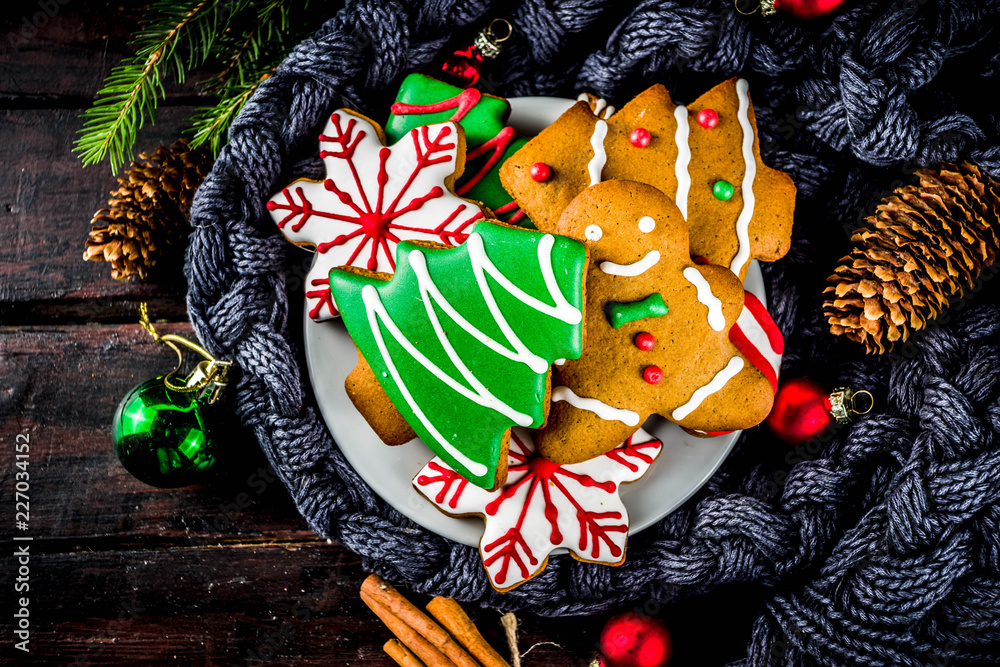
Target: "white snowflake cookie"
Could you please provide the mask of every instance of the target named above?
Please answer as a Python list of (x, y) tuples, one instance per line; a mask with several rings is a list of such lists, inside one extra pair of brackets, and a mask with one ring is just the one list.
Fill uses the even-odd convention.
[(464, 143), (459, 126), (451, 121), (415, 128), (391, 147), (384, 146), (384, 132), (371, 120), (345, 109), (333, 112), (320, 139), (320, 153), (328, 176), (323, 182), (301, 179), (291, 183), (267, 202), (267, 208), (285, 236), (294, 244), (315, 247), (317, 256), (307, 276), (307, 298), (310, 316), (319, 321), (338, 316), (328, 283), (329, 270), (341, 266), (351, 266), (384, 273), (395, 272), (396, 245), (403, 240), (430, 241), (452, 246), (462, 244), (483, 213), (475, 203), (456, 196), (450, 189), (464, 165)]
[(558, 547), (565, 547), (576, 560), (613, 565), (624, 563), (629, 523), (628, 513), (619, 496), (620, 485), (637, 480), (647, 471), (662, 449), (662, 443), (641, 428), (628, 440), (606, 454), (580, 463), (561, 465), (552, 462), (536, 454), (529, 430), (514, 427), (509, 440), (507, 481), (500, 489), (488, 491), (471, 484), (438, 458), (433, 459), (414, 477), (413, 484), (416, 490), (447, 514), (454, 516), (479, 515), (485, 519), (485, 527), (479, 550), (491, 583), (498, 591), (507, 591), (535, 576), (546, 566), (549, 554)]

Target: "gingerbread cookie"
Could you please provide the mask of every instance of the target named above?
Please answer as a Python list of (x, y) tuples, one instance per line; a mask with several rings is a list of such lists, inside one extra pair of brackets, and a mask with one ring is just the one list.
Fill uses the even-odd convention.
[(587, 103), (578, 103), (532, 140), (500, 169), (501, 181), (541, 231), (554, 231), (562, 212), (579, 193), (603, 180), (630, 180), (652, 185), (673, 199), (687, 222), (692, 255), (705, 257), (713, 264), (727, 266), (743, 280), (751, 258), (770, 262), (783, 256), (789, 248), (796, 188), (788, 175), (766, 167), (760, 159), (754, 114), (745, 79), (731, 79), (714, 88), (687, 107), (674, 104), (662, 84), (649, 88), (608, 119), (595, 117)]
[(338, 315), (326, 280), (331, 269), (346, 265), (389, 274), (395, 270), (396, 244), (403, 240), (431, 241), (453, 246), (463, 242), (474, 224), (484, 216), (478, 205), (452, 194), (452, 186), (464, 167), (464, 137), (456, 123), (446, 122), (415, 128), (391, 147), (386, 147), (382, 131), (372, 120), (348, 110), (334, 111), (320, 139), (320, 153), (328, 173), (323, 182), (301, 179), (293, 182), (267, 202), (267, 208), (285, 236), (294, 244), (315, 247), (317, 256), (306, 278), (309, 315), (318, 321)]
[(511, 590), (541, 572), (547, 564), (549, 554), (556, 548), (565, 547), (576, 560), (615, 566), (624, 562), (629, 524), (628, 513), (619, 496), (620, 485), (642, 478), (662, 449), (662, 443), (641, 429), (625, 442), (599, 458), (570, 465), (559, 465), (548, 461), (535, 452), (529, 431), (513, 428), (508, 455), (508, 479), (502, 488), (490, 492), (473, 486), (440, 459), (433, 459), (413, 479), (415, 489), (448, 515), (455, 516), (480, 515), (486, 523), (479, 550), (491, 584), (500, 592)]
[[(549, 404), (549, 368), (554, 359), (577, 359), (583, 350), (583, 282), (587, 261), (586, 246), (569, 238), (520, 229), (485, 220), (479, 223), (462, 246), (449, 248), (403, 243), (398, 246), (396, 272), (392, 278), (356, 269), (331, 271), (329, 281), (344, 323), (376, 379), (410, 427), (441, 458), (475, 485), (491, 489), (505, 480), (507, 439), (511, 425), (536, 428), (544, 424)], [(383, 402), (355, 402), (375, 431), (386, 439), (387, 428), (377, 411)]]
[(680, 210), (664, 193), (646, 184), (607, 180), (585, 190), (565, 210), (556, 228), (559, 233), (586, 242), (591, 254), (586, 296), (586, 346), (582, 358), (556, 366), (548, 424), (534, 436), (539, 452), (558, 463), (580, 462), (606, 452), (631, 435), (652, 414), (658, 414), (687, 428), (708, 432), (735, 430), (758, 424), (769, 412), (773, 398), (770, 381), (730, 342), (729, 332), (744, 307), (744, 291), (738, 278), (727, 267), (693, 264), (689, 256), (687, 228)]
[(455, 192), (460, 196), (479, 201), (492, 210), (499, 219), (510, 223), (533, 228), (528, 218), (502, 186), (499, 176), (499, 166), (528, 142), (505, 123), (510, 112), (510, 105), (505, 99), (482, 93), (474, 88), (459, 88), (420, 74), (410, 74), (403, 80), (386, 126), (386, 134), (393, 142), (397, 141), (416, 127), (432, 123), (450, 121), (459, 123), (464, 130), (466, 142), (466, 170), (456, 183)]

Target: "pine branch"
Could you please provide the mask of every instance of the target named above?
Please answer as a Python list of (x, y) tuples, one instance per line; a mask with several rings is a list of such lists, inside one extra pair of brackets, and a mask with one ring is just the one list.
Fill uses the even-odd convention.
[(202, 108), (194, 117), (190, 119), (193, 125), (194, 135), (190, 147), (195, 148), (203, 144), (207, 143), (214, 154), (217, 154), (226, 138), (226, 134), (232, 121), (263, 81), (272, 76), (277, 67), (276, 65), (263, 73), (257, 81), (245, 87), (240, 91), (225, 97), (216, 105)]
[[(222, 69), (208, 85), (212, 88), (218, 88), (234, 85), (242, 87), (260, 78), (251, 71), (258, 69), (262, 54), (270, 54), (276, 51), (274, 44), (284, 45), (287, 40), (282, 38), (290, 29), (288, 18), (290, 0), (266, 0), (258, 7), (253, 0), (248, 0), (234, 8), (233, 15), (234, 19), (242, 18), (253, 10), (255, 19), (247, 30), (240, 32), (237, 26), (230, 26), (235, 38), (220, 40), (218, 57), (221, 62), (225, 63)], [(283, 54), (285, 49), (279, 49)]]
[[(154, 3), (147, 8), (141, 31), (134, 41), (137, 51), (136, 55), (113, 69), (93, 105), (82, 114), (85, 121), (74, 149), (79, 154), (84, 165), (94, 164), (108, 157), (114, 173), (133, 156), (133, 146), (137, 132), (147, 118), (152, 121), (157, 102), (165, 97), (162, 79), (164, 67), (170, 64), (178, 81), (183, 81), (188, 70), (204, 62), (210, 52), (214, 39), (219, 0), (177, 0)], [(182, 41), (187, 48), (186, 60), (177, 47)]]

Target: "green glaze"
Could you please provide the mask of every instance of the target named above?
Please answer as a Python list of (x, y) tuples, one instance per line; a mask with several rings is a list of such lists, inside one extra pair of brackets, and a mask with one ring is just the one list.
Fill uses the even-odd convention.
[(612, 327), (617, 328), (634, 321), (648, 317), (665, 316), (668, 312), (668, 308), (659, 293), (654, 293), (641, 301), (629, 303), (610, 302), (607, 307), (607, 315)]
[[(465, 134), (467, 155), (502, 132), (511, 107), (505, 99), (482, 94), (478, 101), (463, 117), (456, 119), (457, 107), (425, 113), (390, 114), (385, 126), (385, 133), (390, 144), (397, 142), (413, 128), (454, 119), (461, 125)], [(455, 189), (460, 196), (480, 202), (494, 211), (510, 203), (512, 199), (500, 182), (499, 167), (528, 141), (523, 138), (515, 138), (500, 157), (480, 180), (466, 190), (467, 183), (474, 179), (494, 153), (488, 149), (484, 154), (467, 159), (463, 175), (457, 179)], [(466, 90), (420, 74), (410, 74), (402, 83), (396, 98), (396, 104), (419, 105), (431, 105), (456, 98)], [(529, 228), (535, 227), (525, 215), (514, 223)], [(510, 220), (512, 213), (497, 214), (502, 220)]]
[[(572, 239), (508, 227), (482, 221), (464, 245), (455, 248), (431, 249), (404, 242), (397, 247), (397, 270), (389, 282), (334, 269), (330, 274), (330, 287), (349, 333), (395, 406), (421, 439), (439, 456), (471, 482), (485, 488), (493, 487), (505, 432), (520, 419), (531, 428), (541, 427), (545, 417), (548, 366), (558, 358), (577, 359), (582, 353), (583, 280), (587, 261), (584, 245)], [(514, 350), (514, 345), (502, 332), (476, 279), (477, 249), (481, 243), (485, 256), (501, 274), (527, 295), (550, 307), (558, 302), (546, 285), (538, 252), (541, 244), (543, 258), (551, 257), (555, 283), (565, 303), (558, 315), (541, 311), (515, 297), (484, 269), (484, 279), (501, 315), (530, 354), (538, 356), (531, 364), (503, 356), (460, 325), (456, 314), (505, 350)], [(430, 280), (456, 312), (451, 314), (438, 302), (422, 292), (417, 278), (423, 264)], [(477, 381), (507, 408), (484, 405), (484, 393), (474, 387)], [(388, 322), (377, 312), (379, 303), (406, 343), (395, 337)], [(443, 335), (438, 335), (427, 307), (437, 318)], [(453, 346), (458, 361), (451, 359), (445, 344)], [(458, 365), (464, 365), (474, 381), (464, 375)], [(449, 380), (471, 393), (464, 396)], [(414, 353), (425, 355), (427, 364), (417, 359)], [(518, 412), (517, 419), (503, 410)], [(471, 462), (464, 464), (453, 452)]]
[[(510, 107), (509, 103), (504, 99), (483, 94), (476, 105), (459, 121), (465, 133), (467, 152), (495, 137), (505, 126)], [(404, 80), (397, 94), (396, 103), (412, 105), (429, 105), (454, 98), (462, 93), (463, 89), (420, 74), (410, 74)], [(390, 115), (384, 127), (389, 145), (397, 142), (413, 128), (448, 121), (456, 114), (456, 107), (442, 111), (418, 114)]]
[(193, 393), (180, 393), (167, 388), (161, 376), (137, 385), (123, 398), (116, 411), (112, 424), (112, 437), (115, 451), (125, 468), (140, 481), (157, 487), (170, 488), (188, 485), (203, 479), (214, 466), (216, 459), (216, 445), (212, 437), (211, 421), (213, 408), (198, 401)]

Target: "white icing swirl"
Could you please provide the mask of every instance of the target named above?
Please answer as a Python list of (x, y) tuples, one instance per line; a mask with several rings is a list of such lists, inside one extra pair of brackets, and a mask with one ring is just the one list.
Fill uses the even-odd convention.
[(742, 186), (743, 207), (736, 223), (736, 231), (739, 244), (738, 252), (731, 262), (730, 268), (733, 273), (738, 275), (750, 257), (749, 225), (753, 216), (755, 205), (755, 197), (753, 188), (756, 172), (756, 161), (753, 154), (754, 131), (749, 119), (749, 109), (748, 82), (744, 79), (739, 79), (736, 84), (736, 89), (739, 99), (738, 117), (743, 132), (742, 149), (743, 158), (745, 163), (745, 170)]
[(697, 288), (697, 297), (700, 302), (708, 308), (708, 322), (712, 329), (718, 332), (723, 330), (726, 324), (722, 309), (722, 304), (720, 299), (714, 296), (711, 290), (711, 287), (700, 271), (693, 267), (684, 268), (683, 276), (693, 285)]
[(722, 389), (728, 381), (737, 375), (744, 368), (744, 361), (742, 357), (737, 356), (730, 359), (726, 367), (717, 373), (709, 383), (697, 389), (688, 402), (673, 411), (671, 416), (674, 421), (681, 421), (697, 409), (706, 398)]
[(633, 411), (615, 408), (604, 403), (600, 400), (578, 396), (569, 388), (565, 386), (560, 386), (553, 389), (551, 393), (552, 401), (564, 401), (577, 408), (591, 412), (600, 418), (607, 421), (619, 421), (629, 426), (639, 426), (639, 415)]
[(648, 253), (641, 259), (633, 263), (623, 265), (608, 261), (601, 262), (599, 266), (600, 270), (606, 274), (625, 277), (632, 277), (639, 276), (657, 263), (660, 259), (660, 253), (654, 249)]

